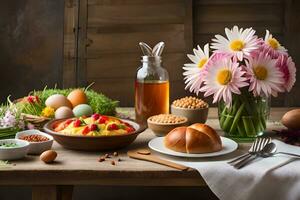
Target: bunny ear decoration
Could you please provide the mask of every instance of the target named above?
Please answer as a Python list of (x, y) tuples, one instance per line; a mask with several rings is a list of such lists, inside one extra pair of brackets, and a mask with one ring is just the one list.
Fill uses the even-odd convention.
[(145, 57), (146, 56), (161, 56), (162, 52), (164, 48), (165, 44), (164, 42), (160, 42), (155, 45), (153, 49), (147, 44), (143, 42), (139, 42), (139, 45)]
[(158, 43), (153, 47), (152, 54), (154, 56), (161, 56), (162, 52), (164, 48), (165, 44), (164, 42), (160, 42)]
[(150, 46), (143, 42), (139, 42), (139, 45), (145, 57), (146, 56), (153, 56), (152, 53), (152, 48)]

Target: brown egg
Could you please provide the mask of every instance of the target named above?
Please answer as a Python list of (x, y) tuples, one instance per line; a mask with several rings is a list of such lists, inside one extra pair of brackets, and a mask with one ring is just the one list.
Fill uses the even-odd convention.
[(300, 130), (300, 109), (295, 109), (290, 111), (289, 111), (283, 115), (282, 119), (281, 120), (282, 124), (288, 128), (288, 129), (299, 130)]
[(57, 156), (57, 152), (53, 150), (48, 150), (44, 152), (40, 155), (40, 160), (41, 160), (46, 163), (50, 163), (54, 161), (55, 160)]
[(84, 91), (80, 89), (76, 89), (69, 93), (69, 96), (68, 94), (67, 98), (72, 104), (74, 108), (75, 107), (80, 104), (86, 104), (87, 102), (87, 97)]

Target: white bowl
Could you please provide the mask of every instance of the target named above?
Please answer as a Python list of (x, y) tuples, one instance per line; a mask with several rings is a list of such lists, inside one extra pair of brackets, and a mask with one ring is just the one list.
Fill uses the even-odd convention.
[[(3, 139), (5, 140), (0, 140), (0, 160), (15, 160), (20, 159), (25, 157), (29, 149), (29, 142), (23, 140), (15, 139)], [(17, 145), (17, 147), (1, 147), (2, 144), (6, 144), (9, 143), (16, 143)]]
[(38, 142), (30, 142), (28, 141), (30, 145), (29, 146), (28, 154), (40, 154), (47, 150), (51, 149), (53, 142), (53, 138), (52, 136), (48, 134), (35, 129), (31, 129), (33, 130), (29, 130), (18, 132), (15, 137), (17, 139), (21, 139), (21, 137), (31, 135), (41, 135), (48, 138), (49, 139), (48, 141)]

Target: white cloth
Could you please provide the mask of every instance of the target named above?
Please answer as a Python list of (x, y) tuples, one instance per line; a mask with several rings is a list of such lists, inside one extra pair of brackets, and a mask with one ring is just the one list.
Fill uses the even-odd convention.
[[(277, 200), (300, 200), (300, 159), (295, 159), (289, 156), (279, 154), (272, 157), (258, 159), (243, 168), (238, 170), (226, 163), (230, 159), (226, 158), (221, 160), (223, 158), (206, 159), (202, 159), (195, 161), (177, 159), (175, 162), (197, 169), (209, 187), (219, 199), (224, 200), (270, 200), (268, 199)], [(277, 140), (272, 141), (277, 144), (277, 151), (281, 151), (300, 154), (300, 147), (289, 145)]]

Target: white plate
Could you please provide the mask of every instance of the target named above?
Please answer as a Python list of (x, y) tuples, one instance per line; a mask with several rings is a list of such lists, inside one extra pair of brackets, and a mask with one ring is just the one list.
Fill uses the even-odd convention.
[(222, 155), (230, 153), (236, 150), (238, 146), (238, 144), (234, 141), (228, 138), (222, 137), (221, 136), (222, 144), (222, 150), (221, 150), (217, 152), (208, 153), (194, 154), (190, 154), (178, 152), (176, 152), (165, 147), (163, 141), (164, 137), (159, 137), (152, 139), (148, 144), (148, 146), (153, 150), (163, 154), (180, 157), (198, 158), (207, 157), (213, 157)]

